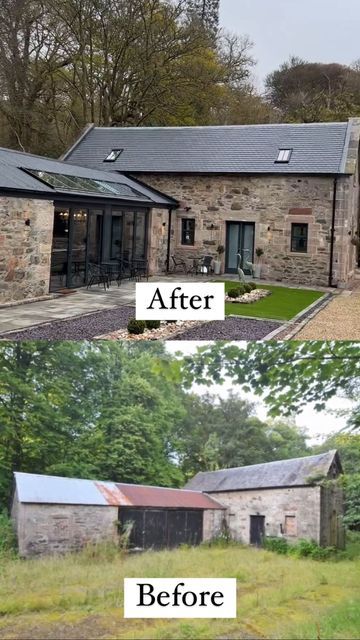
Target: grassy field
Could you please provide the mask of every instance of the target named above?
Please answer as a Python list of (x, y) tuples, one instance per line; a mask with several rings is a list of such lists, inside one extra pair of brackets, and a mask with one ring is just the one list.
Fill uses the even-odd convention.
[[(257, 639), (261, 638), (292, 639), (296, 638), (321, 640), (346, 639), (358, 640), (360, 636), (360, 558), (324, 562), (281, 556), (267, 551), (237, 547), (224, 548), (185, 548), (174, 551), (150, 552), (135, 556), (124, 556), (112, 553), (91, 555), (89, 551), (70, 557), (26, 561), (14, 560), (3, 562), (0, 566), (0, 638), (65, 639), (106, 638), (149, 639)], [(123, 577), (208, 577), (236, 577), (238, 586), (238, 620), (123, 620)]]
[[(256, 302), (249, 305), (232, 303), (226, 303), (225, 308), (226, 315), (238, 315), (281, 320), (291, 320), (299, 313), (324, 295), (322, 292), (312, 290), (298, 289), (267, 285), (260, 284), (259, 288), (271, 291), (271, 295)], [(233, 281), (225, 281), (225, 287), (226, 291), (235, 287), (237, 283)]]

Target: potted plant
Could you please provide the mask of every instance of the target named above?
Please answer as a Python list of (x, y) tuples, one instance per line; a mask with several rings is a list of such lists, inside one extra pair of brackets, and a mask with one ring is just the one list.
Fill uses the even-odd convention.
[(258, 259), (257, 263), (255, 264), (254, 271), (254, 277), (258, 279), (262, 278), (261, 277), (262, 266), (261, 259), (264, 253), (263, 249), (261, 247), (257, 247), (255, 252)]
[(216, 275), (220, 275), (222, 262), (221, 257), (224, 253), (225, 252), (225, 248), (223, 245), (219, 245), (216, 250), (218, 257), (214, 262), (214, 272)]

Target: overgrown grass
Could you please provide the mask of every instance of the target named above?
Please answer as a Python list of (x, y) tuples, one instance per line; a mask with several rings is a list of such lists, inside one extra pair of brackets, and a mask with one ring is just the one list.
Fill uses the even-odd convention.
[[(279, 320), (290, 320), (317, 300), (321, 298), (324, 294), (314, 290), (297, 289), (275, 286), (261, 284), (261, 289), (265, 289), (271, 291), (271, 295), (254, 303), (248, 304), (225, 303), (225, 309), (226, 315), (236, 315), (249, 316)], [(234, 281), (225, 281), (225, 291), (233, 289), (235, 285)]]
[[(62, 558), (2, 561), (0, 565), (0, 638), (78, 638), (157, 639), (194, 638), (198, 639), (239, 638), (319, 638), (323, 640), (360, 637), (359, 617), (357, 610), (360, 604), (360, 559), (318, 562), (311, 559), (297, 559), (266, 551), (231, 545), (179, 549), (175, 551), (151, 552), (133, 556), (101, 550), (100, 555), (88, 550), (81, 554)], [(123, 620), (123, 577), (236, 577), (238, 586), (238, 618), (233, 620)]]

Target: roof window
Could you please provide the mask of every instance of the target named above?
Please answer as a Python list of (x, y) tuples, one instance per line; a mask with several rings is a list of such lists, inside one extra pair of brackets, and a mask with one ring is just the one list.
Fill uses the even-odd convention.
[(116, 161), (123, 151), (123, 149), (112, 149), (111, 151), (104, 160), (104, 162), (114, 162)]
[(278, 163), (288, 163), (290, 160), (292, 153), (293, 150), (291, 149), (279, 149), (278, 156), (275, 162)]

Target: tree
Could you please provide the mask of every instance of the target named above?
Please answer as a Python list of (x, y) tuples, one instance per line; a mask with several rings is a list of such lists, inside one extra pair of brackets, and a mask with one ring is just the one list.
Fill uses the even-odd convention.
[[(300, 343), (293, 341), (284, 342), (249, 342), (244, 346), (219, 342), (199, 349), (196, 355), (184, 357), (181, 364), (185, 382), (189, 387), (194, 381), (201, 384), (222, 383), (227, 376), (236, 384), (243, 385), (244, 390), (251, 390), (262, 397), (269, 409), (270, 416), (284, 415), (290, 416), (310, 402), (314, 404), (316, 410), (323, 410), (327, 401), (337, 393), (342, 393), (352, 397), (360, 382), (360, 345), (355, 342), (343, 342), (307, 341)], [(349, 425), (355, 429), (360, 426), (360, 403), (358, 402), (349, 418)]]
[(159, 344), (154, 347), (113, 343), (46, 342), (3, 342), (0, 346), (0, 505), (8, 506), (11, 494), (12, 476), (14, 471), (97, 478), (119, 481), (147, 482), (151, 484), (179, 484), (183, 480), (174, 453), (174, 434), (183, 414), (182, 401), (184, 393), (178, 385), (169, 383), (155, 367), (158, 358), (167, 359), (163, 345)]
[(216, 35), (219, 27), (219, 20), (220, 0), (187, 0), (188, 12), (191, 17), (199, 20), (201, 23), (211, 34)]
[(312, 63), (298, 58), (292, 57), (277, 70), (268, 75), (265, 82), (268, 100), (273, 108), (278, 110), (284, 120), (288, 122), (314, 122), (338, 120), (346, 120), (351, 116), (358, 116), (360, 112), (360, 98), (359, 89), (360, 75), (357, 68), (334, 63), (330, 64)]
[(185, 401), (186, 415), (178, 430), (177, 448), (181, 467), (188, 478), (197, 472), (242, 466), (305, 455), (309, 453), (306, 443), (305, 435), (300, 432), (295, 425), (284, 421), (263, 422), (256, 415), (256, 405), (240, 397), (234, 393), (230, 393), (226, 399), (209, 395), (201, 396), (190, 394)]

